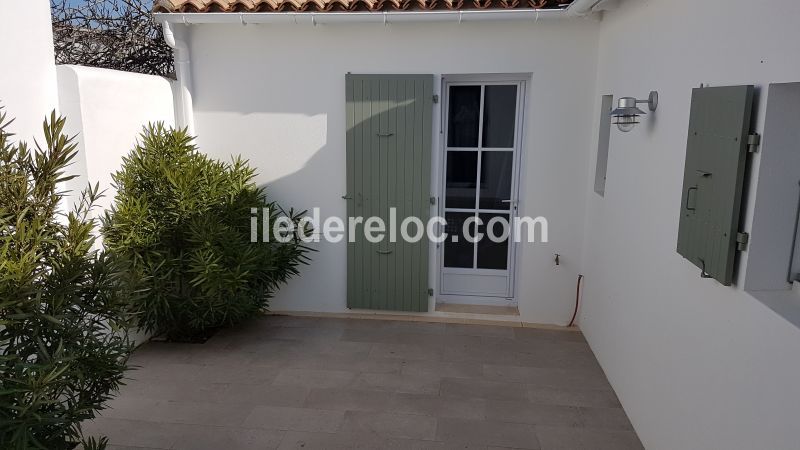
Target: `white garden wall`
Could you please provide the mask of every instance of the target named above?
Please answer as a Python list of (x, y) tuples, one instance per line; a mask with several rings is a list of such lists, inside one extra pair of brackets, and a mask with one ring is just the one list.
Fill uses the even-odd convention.
[[(242, 153), (259, 171), (258, 183), (267, 183), (270, 195), (284, 205), (303, 209), (321, 206), (323, 215), (345, 216), (345, 99), (344, 73), (425, 73), (430, 74), (533, 73), (528, 95), (522, 176), (521, 214), (548, 218), (550, 226), (550, 244), (525, 245), (520, 248), (517, 293), (522, 321), (565, 324), (572, 315), (574, 288), (581, 253), (587, 180), (584, 174), (589, 153), (594, 94), (599, 23), (586, 19), (507, 22), (413, 24), (286, 25), (194, 25), (190, 26), (194, 109), (199, 148), (220, 158)], [(272, 305), (275, 310), (346, 312), (346, 243), (320, 243), (310, 266), (301, 268), (303, 274), (279, 292)], [(553, 253), (562, 254), (562, 266), (555, 267)], [(434, 154), (441, 151), (436, 128)]]
[[(581, 326), (646, 447), (654, 450), (701, 449), (797, 449), (800, 444), (800, 382), (800, 330), (742, 290), (746, 251), (741, 259), (739, 286), (727, 287), (699, 276), (699, 270), (675, 252), (676, 246), (688, 125), (691, 89), (700, 85), (759, 84), (758, 132), (763, 130), (767, 83), (800, 81), (800, 3), (792, 0), (768, 0), (756, 3), (743, 0), (654, 0), (625, 2), (620, 9), (607, 15), (601, 27), (597, 102), (602, 94), (645, 97), (650, 90), (659, 90), (661, 101), (658, 111), (628, 135), (612, 130), (605, 198), (588, 191), (589, 200), (584, 271), (587, 277)], [(751, 177), (746, 229), (750, 229), (756, 177)], [(757, 174), (758, 155), (751, 173)]]
[(23, 140), (33, 145), (34, 136), (41, 142), (42, 135), (42, 123), (45, 117), (58, 106), (52, 32), (49, 1), (43, 0), (32, 0), (22, 1), (2, 0), (0, 6), (0, 105), (9, 116), (16, 118), (8, 130), (17, 135), (15, 139)]
[(174, 126), (174, 111), (171, 81), (162, 77), (110, 70), (77, 66), (58, 66), (58, 82), (60, 111), (67, 119), (67, 132), (71, 135), (77, 135), (79, 154), (72, 169), (81, 176), (71, 181), (69, 187), (75, 193), (86, 187), (88, 183), (98, 183), (107, 195), (98, 202), (98, 206), (109, 207), (115, 193), (112, 184), (111, 174), (119, 169), (124, 156), (133, 148), (144, 126), (149, 123), (162, 122), (169, 126)]

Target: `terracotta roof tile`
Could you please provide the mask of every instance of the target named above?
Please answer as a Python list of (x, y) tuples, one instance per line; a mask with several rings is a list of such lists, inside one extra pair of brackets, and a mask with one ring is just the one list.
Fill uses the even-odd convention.
[(156, 0), (154, 12), (182, 12), (191, 13), (214, 12), (269, 12), (292, 11), (315, 11), (319, 12), (340, 11), (430, 10), (505, 9), (523, 8), (544, 9), (562, 8), (570, 4), (574, 0)]

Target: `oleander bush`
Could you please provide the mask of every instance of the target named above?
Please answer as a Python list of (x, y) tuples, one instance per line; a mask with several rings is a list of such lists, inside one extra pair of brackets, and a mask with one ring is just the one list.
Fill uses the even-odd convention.
[(104, 448), (106, 440), (83, 440), (79, 423), (93, 417), (117, 391), (121, 383), (131, 345), (126, 332), (127, 308), (132, 291), (124, 266), (113, 255), (98, 249), (94, 238), (95, 224), (91, 216), (92, 205), (99, 195), (97, 187), (86, 189), (70, 213), (63, 212), (67, 196), (60, 188), (70, 178), (65, 171), (76, 155), (76, 144), (63, 133), (65, 121), (54, 114), (44, 123), (45, 147), (29, 148), (25, 143), (12, 143), (5, 114), (0, 109), (0, 449), (73, 449), (82, 440), (84, 448)]
[(279, 215), (286, 214), (296, 224), (301, 213), (285, 212), (279, 205), (268, 200), (265, 190), (254, 183), (255, 170), (239, 157), (228, 163), (213, 159), (198, 151), (186, 131), (167, 128), (161, 123), (145, 127), (138, 144), (123, 161), (122, 168), (112, 176), (117, 189), (115, 201), (103, 220), (104, 241), (110, 250), (129, 261), (135, 276), (145, 280), (148, 290), (134, 305), (139, 327), (174, 340), (183, 341), (201, 340), (216, 328), (233, 325), (264, 310), (274, 292), (291, 277), (298, 274), (298, 265), (307, 263), (308, 248), (296, 237), (287, 242), (251, 242), (251, 220), (254, 208), (258, 211), (257, 223), (262, 223), (262, 208), (268, 208), (270, 229)]

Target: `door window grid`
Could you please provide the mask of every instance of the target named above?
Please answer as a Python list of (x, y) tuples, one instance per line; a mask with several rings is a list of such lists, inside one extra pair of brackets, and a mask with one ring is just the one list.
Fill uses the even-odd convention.
[[(450, 105), (452, 98), (452, 88), (458, 86), (475, 86), (480, 85), (480, 101), (479, 105), (477, 147), (471, 147), (449, 146), (451, 129), (451, 118), (448, 116), (445, 140), (445, 165), (449, 162), (448, 156), (450, 152), (463, 151), (470, 151), (477, 152), (477, 174), (475, 186), (475, 193), (474, 208), (454, 208), (448, 207), (447, 190), (445, 186), (444, 213), (468, 213), (478, 218), (487, 214), (505, 214), (512, 218), (515, 208), (510, 202), (507, 209), (480, 208), (480, 200), (482, 179), (481, 174), (484, 152), (516, 152), (516, 138), (518, 125), (517, 121), (519, 105), (520, 89), (519, 83), (491, 82), (493, 83), (456, 83), (448, 85), (448, 97), (447, 114), (451, 114)], [(495, 86), (500, 85), (510, 85), (515, 87), (514, 124), (512, 131), (514, 137), (512, 147), (507, 148), (499, 147), (483, 147), (484, 141), (484, 129), (485, 121), (484, 114), (486, 90), (487, 85)], [(478, 262), (478, 243), (472, 243), (473, 251), (472, 266), (468, 268), (462, 266), (459, 268), (470, 269), (480, 269)], [(507, 251), (506, 268), (497, 270), (509, 270), (510, 251)], [(482, 231), (485, 235), (487, 224), (483, 224)], [(447, 241), (444, 250), (447, 254)], [(445, 257), (445, 267), (449, 267), (446, 263), (447, 257)], [(513, 192), (509, 197), (513, 200)]]

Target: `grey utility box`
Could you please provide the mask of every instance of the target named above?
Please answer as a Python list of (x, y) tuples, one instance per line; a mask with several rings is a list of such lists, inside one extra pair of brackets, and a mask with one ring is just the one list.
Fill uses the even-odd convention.
[(724, 285), (732, 285), (736, 251), (747, 243), (747, 235), (738, 231), (744, 178), (750, 134), (754, 86), (736, 86), (700, 88), (693, 89), (687, 145), (677, 251), (700, 269), (701, 276), (715, 279)]

